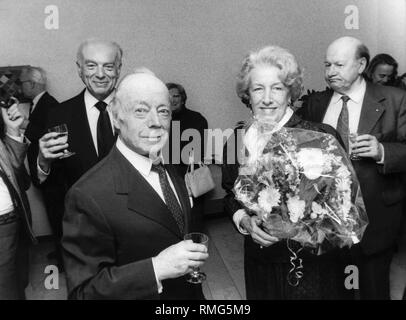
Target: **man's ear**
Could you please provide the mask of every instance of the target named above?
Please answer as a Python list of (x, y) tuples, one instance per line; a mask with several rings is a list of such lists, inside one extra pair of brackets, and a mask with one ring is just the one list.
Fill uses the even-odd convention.
[(120, 76), (122, 64), (121, 62), (117, 67), (117, 78), (121, 77)]
[(81, 65), (78, 60), (77, 62), (76, 60), (76, 64), (79, 77), (82, 78), (82, 70)]
[(360, 61), (359, 74), (362, 74), (365, 70), (367, 66), (367, 61), (365, 57), (363, 57), (359, 59)]

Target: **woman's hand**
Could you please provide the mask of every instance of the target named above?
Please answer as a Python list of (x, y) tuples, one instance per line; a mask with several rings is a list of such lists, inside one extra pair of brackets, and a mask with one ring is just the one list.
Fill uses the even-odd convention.
[(24, 118), (19, 109), (18, 108), (18, 103), (16, 103), (7, 109), (1, 108), (2, 115), (4, 123), (6, 128), (6, 132), (12, 136), (19, 137), (20, 135), (20, 128), (23, 122)]
[(267, 247), (279, 241), (279, 239), (270, 235), (265, 232), (260, 228), (261, 220), (256, 216), (246, 216), (244, 217), (243, 217), (240, 223), (245, 230), (250, 233), (251, 236), (254, 242), (258, 243), (260, 246)]

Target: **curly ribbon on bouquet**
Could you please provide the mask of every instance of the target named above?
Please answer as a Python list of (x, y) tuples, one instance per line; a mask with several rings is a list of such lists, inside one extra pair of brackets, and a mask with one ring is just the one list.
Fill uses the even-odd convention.
[(303, 276), (304, 275), (302, 270), (303, 268), (302, 259), (298, 257), (298, 254), (302, 251), (303, 247), (300, 248), (295, 252), (293, 248), (290, 247), (290, 241), (291, 240), (287, 239), (287, 247), (291, 254), (292, 254), (290, 258), (290, 263), (292, 267), (289, 271), (287, 277), (288, 284), (294, 287), (298, 286), (300, 282), (300, 280)]

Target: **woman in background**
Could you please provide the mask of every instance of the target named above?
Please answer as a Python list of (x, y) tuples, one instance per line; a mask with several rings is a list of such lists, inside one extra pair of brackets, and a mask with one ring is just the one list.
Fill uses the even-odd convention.
[(396, 86), (397, 75), (398, 71), (398, 64), (396, 60), (391, 56), (387, 54), (383, 53), (377, 55), (371, 60), (366, 72), (367, 79), (373, 83), (389, 86)]

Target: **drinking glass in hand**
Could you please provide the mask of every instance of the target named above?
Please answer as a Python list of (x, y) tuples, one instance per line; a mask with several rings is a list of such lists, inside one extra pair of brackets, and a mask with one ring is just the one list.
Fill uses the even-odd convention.
[[(64, 144), (67, 143), (68, 139), (68, 129), (66, 124), (62, 124), (50, 128), (49, 127), (48, 132), (55, 132), (60, 134), (53, 139), (65, 138), (63, 142)], [(64, 154), (58, 159), (62, 159), (67, 158), (75, 154), (75, 152), (71, 152), (65, 149), (63, 152)]]
[[(202, 283), (205, 279), (206, 281), (206, 274), (202, 272), (201, 272), (199, 267), (194, 267), (192, 272), (190, 273), (186, 276), (186, 280), (190, 283), (197, 284)], [(195, 232), (193, 233), (189, 233), (184, 236), (184, 240), (191, 240), (195, 243), (203, 244), (204, 245), (208, 248), (208, 244), (209, 238), (206, 234)]]
[(349, 147), (350, 159), (353, 160), (358, 160), (362, 159), (351, 151), (353, 151), (353, 147), (352, 147), (355, 142), (356, 144), (357, 136), (358, 138), (358, 133), (350, 133), (349, 136)]

